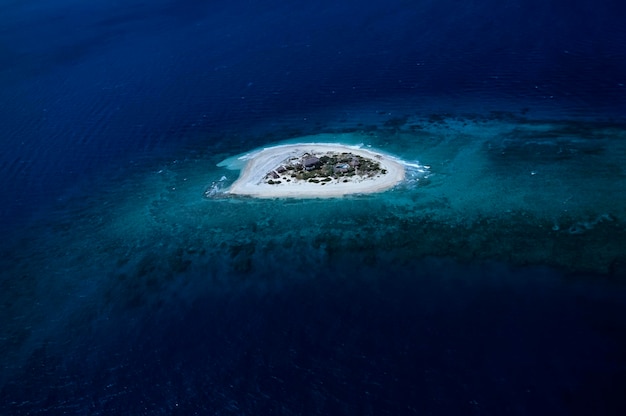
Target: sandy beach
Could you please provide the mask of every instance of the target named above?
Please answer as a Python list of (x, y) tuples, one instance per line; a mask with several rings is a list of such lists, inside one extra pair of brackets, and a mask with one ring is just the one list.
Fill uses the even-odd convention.
[[(291, 198), (336, 197), (352, 194), (359, 194), (380, 192), (392, 188), (405, 178), (404, 164), (390, 156), (353, 146), (329, 143), (297, 143), (299, 144), (281, 145), (267, 148), (247, 156), (247, 162), (239, 177), (226, 192), (235, 195), (243, 195), (262, 198), (293, 197)], [(305, 180), (297, 179), (287, 175), (283, 167), (295, 162), (305, 154), (314, 159), (330, 155), (346, 155), (353, 155), (367, 162), (375, 163), (379, 169), (374, 173), (365, 174), (356, 169), (356, 174), (331, 178), (315, 183)]]

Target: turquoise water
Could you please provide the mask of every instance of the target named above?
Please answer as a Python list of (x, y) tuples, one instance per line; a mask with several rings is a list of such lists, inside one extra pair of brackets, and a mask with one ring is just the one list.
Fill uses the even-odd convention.
[[(620, 1), (405, 1), (171, 0), (127, 1), (19, 0), (0, 4), (0, 415), (511, 415), (626, 415), (626, 78), (626, 11)], [(302, 141), (328, 141), (370, 147), (405, 161), (408, 179), (388, 192), (333, 199), (253, 199), (224, 194), (239, 172), (228, 162), (261, 147)]]
[[(623, 364), (626, 261), (625, 215), (624, 126), (612, 123), (532, 120), (511, 113), (504, 115), (413, 115), (338, 129), (331, 126), (314, 135), (283, 138), (287, 141), (330, 141), (371, 146), (401, 158), (410, 166), (407, 181), (388, 192), (332, 199), (287, 199), (265, 200), (205, 193), (216, 182), (223, 191), (238, 173), (219, 166), (221, 161), (253, 149), (212, 146), (190, 147), (156, 161), (148, 158), (119, 171), (110, 171), (64, 195), (3, 246), (2, 270), (16, 278), (3, 281), (3, 380), (4, 409), (84, 409), (93, 405), (94, 415), (126, 408), (169, 413), (179, 406), (196, 411), (310, 413), (360, 414), (410, 405), (417, 411), (498, 413), (504, 406), (515, 406), (520, 414), (544, 411), (570, 415), (571, 406), (593, 406), (601, 399), (613, 410)], [(131, 380), (153, 379), (148, 388)]]
[(215, 247), (238, 228), (258, 230), (258, 243), (263, 244), (297, 235), (345, 243), (346, 247), (366, 245), (381, 248), (388, 239), (391, 251), (404, 246), (416, 259), (425, 255), (448, 256), (456, 259), (505, 261), (517, 264), (538, 264), (554, 266), (568, 272), (592, 272), (608, 274), (623, 261), (623, 226), (626, 204), (620, 197), (626, 190), (622, 160), (625, 154), (623, 125), (604, 122), (551, 121), (469, 116), (435, 116), (421, 119), (418, 115), (404, 118), (400, 127), (390, 127), (390, 118), (385, 123), (355, 126), (344, 130), (269, 141), (260, 147), (301, 141), (338, 142), (381, 150), (402, 159), (407, 165), (407, 180), (389, 192), (327, 200), (281, 200), (259, 201), (248, 198), (230, 197), (219, 192), (208, 198), (212, 187), (223, 190), (238, 177), (238, 171), (229, 169), (223, 162), (253, 150), (236, 147), (221, 149), (217, 146), (183, 149), (174, 157), (155, 162), (149, 159), (119, 172), (108, 173), (78, 192), (58, 198), (56, 211), (42, 213), (42, 222), (61, 223), (54, 228), (69, 228), (51, 240), (66, 236), (70, 240), (76, 239), (75, 232), (104, 242), (110, 239), (130, 240), (152, 238), (154, 232), (183, 237), (199, 229), (209, 231), (202, 239), (207, 246)]

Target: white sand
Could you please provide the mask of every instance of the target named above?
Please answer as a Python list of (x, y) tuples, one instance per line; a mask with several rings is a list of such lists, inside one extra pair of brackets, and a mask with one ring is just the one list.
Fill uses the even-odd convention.
[[(251, 155), (240, 176), (226, 192), (235, 195), (244, 195), (262, 198), (289, 197), (334, 197), (352, 194), (358, 194), (379, 192), (392, 188), (405, 178), (405, 170), (403, 164), (390, 156), (356, 147), (327, 143), (299, 143), (291, 145), (281, 145), (267, 148)], [(266, 177), (269, 172), (276, 169), (291, 158), (298, 158), (307, 153), (318, 156), (330, 153), (351, 153), (378, 162), (381, 169), (387, 171), (371, 177), (365, 177), (357, 175), (350, 177), (344, 177), (324, 183), (312, 183), (302, 180), (292, 180), (288, 182), (282, 180), (280, 184), (266, 184)], [(345, 178), (349, 182), (342, 182)]]

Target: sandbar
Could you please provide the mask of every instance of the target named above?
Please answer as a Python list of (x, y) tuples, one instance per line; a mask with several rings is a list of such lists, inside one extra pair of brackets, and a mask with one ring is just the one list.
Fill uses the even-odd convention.
[(337, 197), (353, 194), (361, 194), (381, 192), (392, 188), (405, 179), (405, 167), (399, 160), (391, 156), (358, 147), (332, 143), (299, 143), (269, 147), (247, 156), (247, 161), (239, 177), (225, 192), (234, 195), (241, 195), (262, 198), (300, 198)]

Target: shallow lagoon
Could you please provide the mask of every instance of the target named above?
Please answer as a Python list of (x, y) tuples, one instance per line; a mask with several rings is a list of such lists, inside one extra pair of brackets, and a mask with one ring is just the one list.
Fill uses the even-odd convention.
[[(226, 158), (251, 149), (213, 146), (186, 147), (174, 158), (147, 160), (89, 182), (65, 195), (4, 245), (2, 270), (16, 278), (3, 281), (3, 410), (30, 414), (44, 408), (56, 412), (103, 414), (118, 411), (158, 413), (208, 411), (223, 414), (312, 414), (373, 414), (404, 411), (497, 414), (508, 408), (513, 413), (585, 414), (580, 409), (619, 410), (625, 346), (626, 237), (624, 227), (626, 203), (615, 196), (626, 193), (623, 126), (616, 123), (534, 119), (508, 114), (372, 117), (372, 123), (344, 121), (319, 128), (314, 137), (379, 148), (417, 166), (402, 185), (383, 193), (333, 199), (262, 200), (205, 193), (214, 182), (224, 189), (238, 174), (217, 164)], [(302, 139), (286, 136), (277, 128), (266, 144)]]

